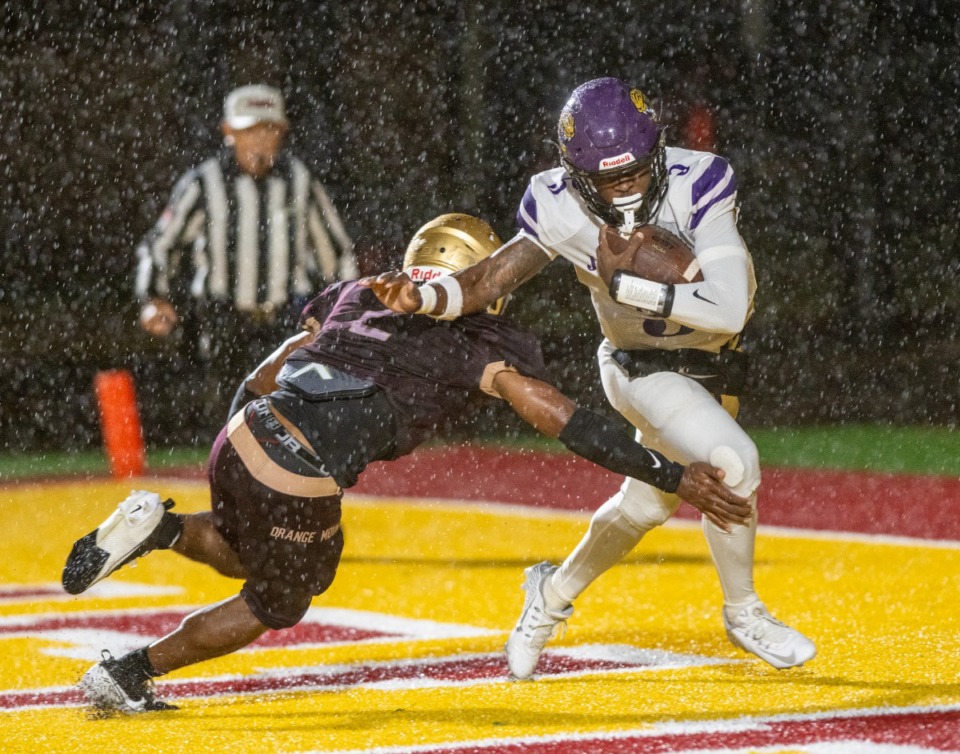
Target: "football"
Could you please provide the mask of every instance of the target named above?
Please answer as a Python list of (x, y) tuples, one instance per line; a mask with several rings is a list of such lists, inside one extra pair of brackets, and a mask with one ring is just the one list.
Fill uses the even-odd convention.
[[(680, 284), (704, 281), (699, 264), (690, 246), (680, 237), (658, 226), (646, 225), (637, 229), (631, 238), (624, 238), (614, 226), (605, 226), (604, 231), (606, 244), (613, 259), (608, 262), (606, 266), (613, 262), (614, 269), (624, 269), (646, 279), (667, 284)], [(632, 252), (632, 258), (628, 259), (621, 255), (630, 255), (631, 247), (635, 247)], [(642, 234), (642, 239), (637, 244), (637, 234)]]

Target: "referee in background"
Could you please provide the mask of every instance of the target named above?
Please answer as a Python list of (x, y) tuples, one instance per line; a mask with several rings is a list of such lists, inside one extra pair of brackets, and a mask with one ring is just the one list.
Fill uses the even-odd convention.
[(206, 430), (221, 427), (238, 382), (295, 329), (301, 307), (318, 291), (333, 281), (358, 277), (353, 245), (327, 192), (298, 158), (282, 148), (288, 127), (281, 91), (265, 85), (250, 85), (233, 90), (226, 99), (222, 127), (225, 149), (180, 177), (158, 222), (139, 244), (136, 293), (142, 304), (140, 326), (155, 336), (166, 337), (179, 328), (180, 354), (200, 366), (200, 384), (188, 386), (200, 400), (200, 417)]

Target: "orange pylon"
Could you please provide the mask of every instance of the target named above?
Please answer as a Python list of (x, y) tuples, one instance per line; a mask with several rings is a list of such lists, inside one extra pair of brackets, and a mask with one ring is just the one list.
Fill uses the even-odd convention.
[(114, 477), (123, 478), (143, 475), (145, 468), (145, 451), (142, 430), (136, 400), (133, 376), (128, 370), (111, 370), (98, 372), (95, 377), (95, 389), (99, 410), (105, 451)]

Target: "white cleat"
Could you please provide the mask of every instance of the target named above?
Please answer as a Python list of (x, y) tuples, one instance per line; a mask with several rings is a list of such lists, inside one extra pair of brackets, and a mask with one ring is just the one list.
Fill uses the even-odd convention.
[(799, 666), (812, 659), (816, 653), (816, 648), (813, 642), (802, 634), (773, 617), (762, 602), (756, 601), (737, 610), (730, 618), (728, 614), (728, 607), (723, 609), (723, 618), (728, 638), (736, 646), (759, 657), (774, 667), (780, 669)]
[(522, 587), (526, 594), (522, 613), (506, 644), (506, 654), (511, 675), (516, 679), (523, 680), (529, 678), (533, 673), (546, 643), (553, 635), (558, 624), (565, 623), (574, 610), (571, 604), (559, 612), (550, 610), (546, 607), (543, 592), (543, 583), (559, 568), (547, 562), (543, 562), (525, 569), (525, 581)]
[(79, 594), (127, 563), (147, 553), (157, 546), (157, 535), (168, 509), (173, 507), (173, 500), (161, 502), (159, 494), (146, 491), (133, 491), (99, 527), (75, 542), (64, 567), (62, 581), (64, 588), (71, 594)]

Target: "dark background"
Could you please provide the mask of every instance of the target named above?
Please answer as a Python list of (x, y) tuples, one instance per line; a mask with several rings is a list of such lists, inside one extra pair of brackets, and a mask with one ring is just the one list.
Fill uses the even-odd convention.
[[(218, 149), (223, 97), (232, 87), (261, 80), (283, 88), (293, 128), (291, 146), (321, 177), (341, 211), (365, 271), (398, 266), (406, 240), (421, 223), (444, 211), (466, 211), (488, 219), (505, 239), (514, 234), (514, 212), (531, 174), (554, 164), (555, 120), (571, 89), (592, 77), (614, 75), (642, 87), (671, 127), (669, 142), (684, 146), (691, 108), (705, 105), (714, 116), (716, 151), (729, 159), (739, 174), (742, 231), (754, 256), (761, 288), (747, 343), (753, 359), (751, 390), (741, 418), (748, 427), (853, 422), (955, 426), (958, 400), (960, 153), (957, 124), (960, 83), (960, 3), (847, 0), (721, 0), (693, 3), (467, 2), (172, 2), (160, 3), (4, 2), (0, 30), (0, 202), (3, 260), (0, 287), (0, 450), (73, 449), (97, 445), (99, 432), (91, 382), (98, 369), (125, 367), (135, 370), (148, 442), (156, 447), (191, 441), (191, 368), (173, 359), (173, 346), (139, 332), (132, 293), (135, 244), (156, 220), (178, 175)], [(589, 301), (566, 262), (557, 261), (513, 298), (512, 314), (541, 333), (551, 369), (561, 387), (589, 405), (606, 411), (592, 356), (600, 338)], [(473, 428), (484, 435), (518, 431), (516, 423), (500, 409), (488, 409)]]

